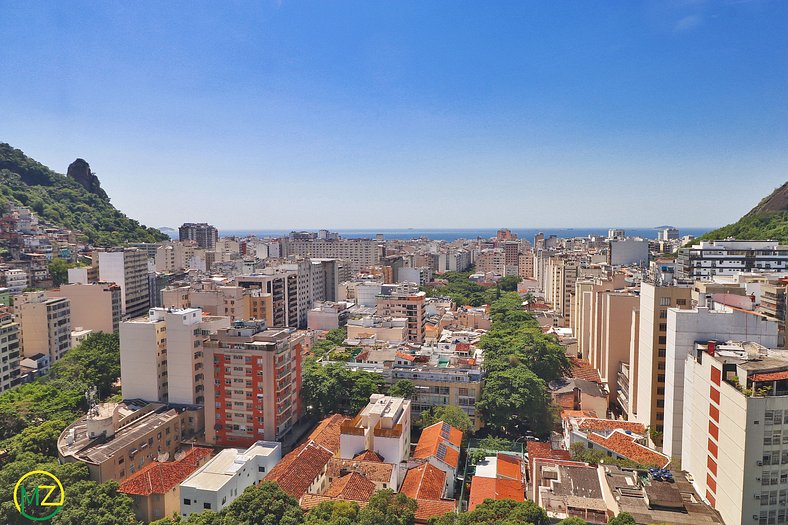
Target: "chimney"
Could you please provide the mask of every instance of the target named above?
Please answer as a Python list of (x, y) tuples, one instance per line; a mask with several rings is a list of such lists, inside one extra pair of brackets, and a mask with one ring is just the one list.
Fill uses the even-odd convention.
[(712, 340), (707, 342), (707, 353), (712, 356), (716, 355), (715, 354), (716, 348), (716, 341)]

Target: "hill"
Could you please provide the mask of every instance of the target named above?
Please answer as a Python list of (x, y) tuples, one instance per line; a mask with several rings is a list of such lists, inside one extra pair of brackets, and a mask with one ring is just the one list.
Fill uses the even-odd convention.
[(77, 159), (69, 166), (68, 175), (63, 175), (26, 156), (23, 152), (5, 143), (0, 143), (0, 207), (9, 201), (27, 206), (34, 210), (42, 221), (79, 231), (85, 235), (89, 243), (99, 246), (119, 245), (128, 242), (154, 242), (166, 240), (167, 236), (155, 229), (147, 227), (128, 217), (113, 206), (95, 174), (91, 172), (88, 163), (82, 159)]
[(782, 244), (788, 244), (788, 181), (765, 198), (749, 212), (736, 222), (705, 234), (696, 240), (726, 239), (730, 237), (743, 240), (778, 240)]

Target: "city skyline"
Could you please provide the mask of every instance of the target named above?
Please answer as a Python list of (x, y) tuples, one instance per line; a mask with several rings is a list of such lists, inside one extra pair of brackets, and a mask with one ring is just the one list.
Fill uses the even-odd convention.
[[(420, 3), (400, 3), (396, 9), (366, 4), (239, 3), (220, 12), (205, 5), (105, 4), (38, 7), (3, 2), (0, 73), (15, 80), (0, 87), (5, 132), (1, 138), (62, 174), (77, 156), (87, 160), (118, 208), (147, 225), (175, 227), (186, 220), (205, 220), (222, 229), (303, 227), (352, 228), (466, 228), (500, 224), (571, 227), (587, 224), (679, 224), (688, 227), (715, 227), (733, 222), (784, 181), (788, 165), (785, 87), (788, 67), (782, 57), (788, 41), (782, 26), (788, 12), (784, 2), (673, 2), (626, 3), (603, 12), (581, 3), (558, 6), (531, 3), (484, 6), (463, 4), (452, 10)], [(716, 204), (715, 214), (692, 204), (699, 192)], [(403, 222), (402, 209), (420, 210)], [(656, 196), (670, 194), (669, 206)], [(597, 206), (610, 199), (616, 206)]]

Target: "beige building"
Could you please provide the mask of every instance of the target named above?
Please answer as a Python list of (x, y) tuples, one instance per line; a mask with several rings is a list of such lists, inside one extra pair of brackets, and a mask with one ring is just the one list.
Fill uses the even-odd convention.
[(91, 479), (100, 483), (112, 480), (120, 482), (154, 461), (164, 461), (174, 457), (181, 448), (181, 442), (199, 433), (205, 427), (202, 410), (195, 408), (172, 408), (163, 404), (105, 403), (92, 407), (87, 415), (67, 427), (60, 436), (57, 443), (59, 461), (64, 462), (80, 462), (88, 467)]
[(63, 285), (58, 289), (48, 290), (47, 295), (53, 298), (64, 297), (70, 300), (72, 326), (82, 327), (93, 332), (101, 332), (112, 333), (118, 331), (121, 318), (121, 296), (120, 287), (113, 283), (94, 283), (88, 284), (73, 284)]
[(553, 309), (559, 314), (562, 320), (560, 326), (567, 327), (571, 326), (572, 308), (572, 302), (575, 291), (575, 284), (578, 278), (579, 264), (575, 259), (565, 256), (555, 256), (547, 258), (545, 265), (545, 301), (552, 305)]
[(664, 420), (668, 308), (688, 309), (692, 307), (691, 300), (692, 288), (688, 286), (660, 286), (644, 281), (641, 285), (639, 311), (638, 368), (636, 379), (638, 392), (637, 397), (637, 411), (631, 417), (659, 433), (664, 431)]
[(533, 254), (531, 250), (526, 250), (525, 252), (519, 255), (518, 268), (519, 276), (523, 279), (534, 279), (534, 258)]
[(365, 316), (355, 319), (349, 319), (347, 322), (347, 339), (352, 340), (360, 340), (374, 338), (378, 341), (393, 342), (403, 342), (407, 341), (408, 327), (408, 319), (404, 317), (397, 318), (372, 316)]
[(408, 342), (422, 344), (425, 339), (425, 333), (426, 317), (425, 306), (426, 292), (417, 291), (416, 287), (403, 285), (392, 288), (384, 289), (381, 294), (377, 296), (377, 315), (385, 317), (405, 317), (408, 321)]
[(165, 307), (188, 308), (199, 308), (208, 315), (228, 317), (232, 320), (245, 320), (251, 317), (251, 301), (247, 290), (239, 286), (230, 286), (221, 284), (211, 280), (207, 280), (195, 283), (190, 286), (170, 287), (162, 290), (162, 303)]
[(476, 272), (485, 275), (492, 273), (504, 276), (506, 275), (506, 257), (503, 249), (493, 248), (495, 249), (483, 249), (477, 256), (475, 262), (476, 268)]
[(14, 306), (14, 313), (20, 324), (22, 336), (22, 351), (27, 358), (42, 353), (49, 356), (50, 363), (54, 364), (58, 360), (71, 348), (71, 333), (70, 300), (64, 297), (54, 298), (47, 298), (46, 292), (27, 292), (15, 297)]

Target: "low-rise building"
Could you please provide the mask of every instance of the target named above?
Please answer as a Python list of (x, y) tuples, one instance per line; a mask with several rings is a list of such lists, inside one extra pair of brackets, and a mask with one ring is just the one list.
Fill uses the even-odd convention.
[(348, 323), (349, 310), (353, 303), (343, 302), (331, 302), (327, 301), (315, 303), (314, 307), (307, 313), (307, 327), (311, 330), (315, 330), (326, 331), (343, 327)]
[(219, 512), (230, 504), (248, 487), (258, 483), (270, 473), (281, 460), (281, 444), (277, 442), (258, 441), (245, 450), (230, 448), (223, 450), (180, 483), (180, 515), (184, 517), (207, 510)]
[(61, 462), (79, 462), (87, 466), (92, 480), (102, 482), (111, 480), (122, 481), (149, 463), (174, 457), (181, 448), (181, 442), (202, 431), (204, 426), (202, 411), (197, 407), (174, 407), (158, 403), (127, 402), (123, 403), (106, 403), (93, 406), (84, 417), (67, 427), (58, 439), (58, 456)]
[(410, 453), (411, 415), (411, 402), (407, 399), (386, 396), (379, 394), (373, 394), (368, 405), (353, 419), (344, 423), (341, 427), (340, 444), (340, 457), (350, 459), (367, 450), (372, 451), (380, 455), (385, 462), (397, 465), (408, 458)]
[(202, 447), (194, 447), (178, 455), (174, 461), (154, 462), (148, 464), (134, 474), (125, 479), (119, 486), (118, 491), (131, 497), (135, 516), (140, 520), (147, 523), (180, 513), (180, 483), (208, 461), (212, 453), (211, 449)]

